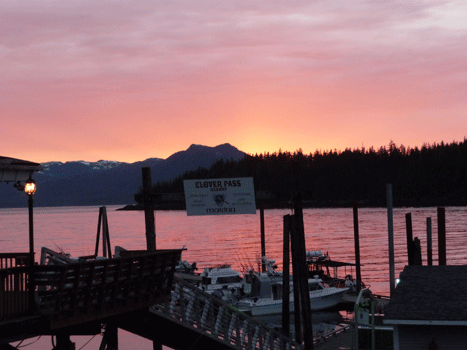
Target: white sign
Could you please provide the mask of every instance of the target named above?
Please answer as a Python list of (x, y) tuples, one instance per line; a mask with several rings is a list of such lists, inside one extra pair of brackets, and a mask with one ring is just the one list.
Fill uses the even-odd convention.
[(184, 180), (184, 187), (187, 215), (191, 216), (196, 215), (214, 215), (237, 214), (255, 214), (256, 210), (253, 180), (252, 178), (220, 178), (218, 179), (188, 180)]

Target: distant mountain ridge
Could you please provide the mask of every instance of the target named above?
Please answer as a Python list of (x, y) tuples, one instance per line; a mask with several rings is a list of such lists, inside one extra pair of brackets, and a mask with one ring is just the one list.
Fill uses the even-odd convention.
[[(135, 203), (134, 196), (142, 184), (142, 167), (151, 167), (152, 182), (167, 181), (183, 174), (187, 171), (195, 170), (201, 167), (208, 168), (219, 159), (238, 160), (244, 157), (245, 153), (230, 144), (226, 143), (213, 147), (192, 144), (187, 150), (177, 152), (166, 159), (152, 158), (133, 163), (103, 160), (95, 162), (79, 161), (42, 163), (44, 170), (35, 174), (34, 178), (38, 185), (38, 189), (34, 199), (34, 206), (57, 206), (130, 204)], [(0, 207), (25, 207), (27, 201), (12, 185), (0, 184)]]
[[(62, 173), (64, 169), (68, 171), (72, 165), (78, 167), (83, 166), (87, 167), (90, 171), (97, 171), (115, 168), (123, 164), (129, 164), (123, 162), (103, 160), (100, 160), (96, 162), (79, 161), (59, 162), (54, 161), (52, 162), (40, 163), (44, 168), (42, 173), (47, 173), (53, 176), (57, 173)], [(67, 164), (69, 166), (62, 167)]]

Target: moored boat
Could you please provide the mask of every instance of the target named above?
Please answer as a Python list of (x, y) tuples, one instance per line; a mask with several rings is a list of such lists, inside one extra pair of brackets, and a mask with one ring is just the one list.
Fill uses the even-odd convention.
[[(308, 267), (308, 276), (311, 277), (318, 276), (327, 285), (335, 287), (349, 288), (349, 292), (357, 292), (357, 281), (352, 275), (352, 270), (357, 264), (332, 260), (327, 252), (323, 255), (322, 251), (316, 250), (318, 251), (306, 251), (306, 259)], [(345, 268), (345, 276), (344, 278), (337, 273), (339, 268)], [(366, 287), (361, 281), (361, 289)], [(350, 271), (346, 270), (350, 268)]]
[(237, 271), (232, 269), (230, 265), (225, 264), (214, 267), (205, 268), (201, 274), (201, 282), (199, 286), (202, 290), (210, 294), (213, 294), (221, 298), (226, 294), (229, 294), (241, 291), (243, 277), (241, 273)]
[[(243, 280), (243, 290), (245, 297), (239, 300), (236, 306), (240, 310), (255, 316), (273, 315), (282, 313), (283, 296), (283, 287), (282, 274), (275, 271), (273, 267), (274, 260), (268, 260), (263, 257), (263, 262), (266, 261), (267, 273), (258, 273), (254, 271), (249, 271), (245, 276)], [(318, 311), (323, 310), (337, 306), (350, 288), (342, 288), (326, 286), (319, 277), (308, 278), (308, 282), (311, 311)], [(290, 281), (289, 288), (289, 299), (290, 303), (289, 308), (290, 312), (294, 311), (293, 285)]]
[[(270, 295), (261, 297), (250, 297), (241, 299), (237, 305), (238, 309), (254, 316), (263, 316), (268, 315), (281, 314), (283, 302), (282, 294), (283, 286), (282, 282), (275, 282), (270, 284)], [(334, 307), (338, 305), (348, 290), (348, 288), (327, 287), (323, 285), (321, 279), (308, 279), (309, 285), (310, 305), (312, 311), (319, 311)], [(289, 288), (289, 297), (290, 303), (289, 308), (290, 312), (294, 312), (294, 303), (293, 288), (291, 284)]]

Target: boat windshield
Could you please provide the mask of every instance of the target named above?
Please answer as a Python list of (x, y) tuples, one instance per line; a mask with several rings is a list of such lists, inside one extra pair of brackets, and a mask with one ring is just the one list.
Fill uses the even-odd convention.
[(315, 283), (310, 283), (309, 286), (309, 291), (320, 290), (326, 288), (320, 283), (319, 283), (313, 282)]
[(217, 283), (238, 283), (242, 281), (242, 278), (243, 277), (235, 275), (237, 276), (233, 276), (219, 277), (217, 279)]

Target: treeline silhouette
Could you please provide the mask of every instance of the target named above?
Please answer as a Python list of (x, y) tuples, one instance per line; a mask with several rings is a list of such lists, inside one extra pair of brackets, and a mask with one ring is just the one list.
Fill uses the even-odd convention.
[(234, 177), (253, 177), (257, 203), (269, 207), (290, 207), (293, 188), (299, 188), (305, 207), (327, 207), (350, 206), (357, 204), (361, 206), (386, 206), (386, 184), (392, 184), (394, 206), (430, 206), (467, 205), (467, 139), (461, 142), (425, 144), (420, 148), (413, 148), (397, 145), (392, 141), (386, 146), (382, 146), (378, 149), (370, 148), (321, 151), (306, 155), (300, 149), (292, 153), (280, 150), (274, 153), (250, 154), (238, 161), (219, 160), (208, 169), (202, 168), (189, 172), (171, 181), (157, 183), (153, 189), (155, 193), (183, 193), (183, 180)]

